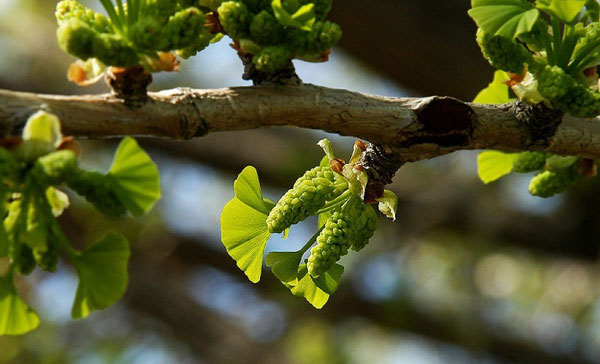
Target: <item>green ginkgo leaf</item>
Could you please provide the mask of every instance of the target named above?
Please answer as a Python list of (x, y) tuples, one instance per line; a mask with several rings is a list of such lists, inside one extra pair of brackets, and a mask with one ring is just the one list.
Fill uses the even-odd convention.
[(510, 101), (509, 90), (509, 86), (504, 82), (509, 80), (509, 76), (506, 72), (498, 70), (494, 73), (494, 77), (493, 81), (489, 84), (487, 88), (483, 89), (476, 97), (473, 102), (481, 104), (500, 104), (507, 103)]
[(580, 14), (586, 4), (586, 0), (536, 0), (536, 7), (541, 10), (546, 12), (551, 15), (561, 20), (566, 23), (570, 23), (574, 21), (576, 17)]
[(296, 296), (304, 298), (316, 308), (321, 309), (327, 302), (331, 294), (326, 291), (335, 292), (340, 281), (344, 270), (343, 266), (336, 264), (327, 272), (322, 276), (327, 276), (317, 282), (308, 272), (306, 264), (302, 264), (298, 270), (298, 282), (294, 285), (284, 283), (291, 291)]
[(282, 0), (273, 0), (272, 7), (276, 18), (281, 25), (298, 28), (306, 31), (310, 31), (316, 19), (316, 16), (314, 10), (314, 4), (310, 3), (299, 7), (296, 10), (296, 6), (291, 6), (287, 4), (282, 4)]
[(287, 283), (293, 285), (298, 283), (298, 271), (304, 251), (298, 251), (296, 252), (272, 252), (267, 255), (266, 262), (267, 266), (270, 267), (274, 275), (283, 283)]
[(35, 312), (22, 301), (17, 292), (13, 282), (12, 275), (4, 277), (0, 277), (0, 335), (21, 335), (33, 330), (39, 325), (39, 318)]
[(120, 144), (116, 152), (112, 166), (108, 174), (115, 191), (120, 201), (133, 216), (141, 216), (151, 209), (161, 196), (160, 179), (158, 168), (148, 155), (138, 144), (132, 137), (126, 137)]
[(110, 232), (79, 254), (72, 257), (74, 267), (80, 279), (71, 313), (73, 318), (77, 319), (87, 317), (92, 311), (106, 309), (115, 303), (124, 295), (128, 282), (128, 276), (127, 267), (130, 254), (129, 244), (125, 237), (115, 232)]
[(266, 222), (268, 214), (273, 205), (270, 201), (263, 198), (257, 172), (254, 167), (249, 166), (242, 171), (234, 183), (235, 197), (224, 206), (221, 216), (221, 235), (222, 241), (229, 255), (236, 261), (237, 265), (247, 276), (250, 281), (254, 283), (259, 282), (262, 271), (262, 265), (265, 248), (270, 235)]
[(539, 11), (535, 8), (533, 4), (525, 0), (472, 0), (472, 7), (468, 13), (474, 20), (479, 28), (491, 35), (498, 35), (513, 39), (519, 35), (527, 32), (531, 30), (539, 16)]
[(515, 153), (505, 153), (497, 151), (484, 151), (479, 154), (477, 162), (478, 166), (478, 175), (482, 182), (486, 184), (493, 182), (506, 175), (512, 171), (515, 160), (519, 155)]

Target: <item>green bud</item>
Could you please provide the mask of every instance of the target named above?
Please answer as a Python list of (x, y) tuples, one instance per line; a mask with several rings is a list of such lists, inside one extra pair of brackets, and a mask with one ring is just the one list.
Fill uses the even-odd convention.
[(228, 1), (222, 3), (218, 9), (219, 19), (224, 29), (229, 36), (235, 40), (247, 37), (249, 33), (249, 29), (252, 18), (251, 14), (243, 3), (235, 1)]
[(83, 60), (86, 60), (95, 56), (94, 44), (98, 41), (99, 33), (95, 31), (86, 23), (76, 18), (72, 18), (67, 21), (62, 23), (57, 30), (57, 35), (59, 46), (62, 50), (70, 54)]
[(55, 14), (59, 25), (67, 22), (71, 19), (77, 19), (85, 23), (90, 27), (97, 32), (109, 32), (113, 29), (111, 29), (109, 20), (103, 15), (92, 10), (80, 4), (74, 0), (65, 0), (58, 3)]
[(536, 171), (543, 169), (546, 163), (547, 153), (541, 152), (523, 152), (518, 155), (514, 162), (512, 170), (517, 173), (528, 173)]
[(264, 72), (273, 73), (281, 69), (285, 68), (287, 64), (291, 61), (292, 55), (288, 48), (284, 46), (267, 46), (259, 53), (254, 56), (253, 61), (257, 69)]
[(250, 34), (255, 41), (261, 44), (268, 45), (278, 44), (283, 39), (284, 31), (277, 20), (272, 14), (265, 10), (254, 16), (250, 25)]
[(574, 79), (558, 66), (546, 66), (537, 77), (538, 79), (538, 92), (544, 97), (550, 100), (558, 99), (564, 96), (568, 93), (575, 83)]
[(547, 198), (566, 191), (579, 181), (582, 177), (574, 167), (559, 171), (544, 171), (536, 175), (531, 181), (529, 187), (529, 191), (532, 195), (540, 197)]
[(178, 12), (171, 16), (162, 30), (161, 39), (165, 41), (166, 45), (160, 50), (167, 51), (181, 49), (188, 47), (195, 43), (198, 39), (200, 35), (205, 29), (205, 14), (196, 8), (189, 8)]
[(117, 35), (111, 34), (106, 34), (102, 33), (96, 38), (93, 45), (93, 56), (102, 62), (107, 65), (126, 68), (136, 66), (139, 62), (139, 58), (136, 52), (124, 39)]

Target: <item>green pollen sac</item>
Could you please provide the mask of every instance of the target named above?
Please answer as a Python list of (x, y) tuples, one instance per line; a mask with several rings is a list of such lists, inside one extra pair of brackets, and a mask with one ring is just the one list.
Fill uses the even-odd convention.
[(53, 185), (60, 185), (78, 171), (78, 165), (77, 156), (71, 150), (63, 150), (61, 151), (54, 152), (39, 158), (36, 162), (30, 173), (38, 183), (48, 186)]
[(536, 175), (531, 181), (529, 187), (529, 191), (532, 195), (540, 197), (547, 198), (566, 191), (579, 181), (583, 177), (578, 172), (575, 165), (564, 170), (554, 171), (544, 171)]
[(513, 171), (517, 173), (528, 173), (540, 170), (544, 168), (546, 163), (546, 159), (548, 154), (544, 152), (523, 152), (518, 155), (513, 165)]
[(151, 52), (157, 49), (164, 49), (168, 43), (167, 40), (162, 38), (162, 34), (164, 26), (164, 23), (153, 17), (144, 17), (130, 27), (128, 33), (128, 37), (139, 50)]
[(187, 47), (179, 50), (177, 52), (178, 55), (183, 58), (186, 59), (197, 54), (199, 52), (208, 47), (215, 36), (207, 32), (202, 32), (199, 36), (194, 43)]
[(279, 43), (283, 38), (284, 33), (283, 28), (272, 14), (265, 10), (254, 16), (250, 25), (250, 34), (253, 39), (260, 44), (269, 45), (273, 45)]
[(342, 209), (334, 212), (332, 214), (326, 222), (323, 229), (317, 238), (317, 245), (312, 248), (307, 264), (308, 271), (311, 276), (317, 277), (324, 273), (336, 262), (343, 256), (347, 254), (355, 236), (355, 228), (353, 225), (356, 221), (356, 215), (361, 213), (363, 208), (358, 205), (363, 205), (361, 201), (355, 202), (356, 198), (352, 198)]
[(204, 29), (205, 31), (205, 14), (196, 8), (189, 8), (178, 12), (171, 16), (162, 31), (160, 39), (164, 40), (166, 43), (161, 50), (166, 51), (177, 49), (182, 49), (190, 46), (195, 43)]
[(95, 43), (97, 43), (99, 37), (99, 33), (95, 31), (88, 25), (84, 22), (76, 18), (72, 18), (60, 25), (57, 31), (57, 35), (59, 46), (63, 51), (81, 59), (86, 60), (95, 56), (94, 47)]
[(337, 24), (327, 21), (318, 21), (313, 25), (312, 30), (308, 32), (300, 29), (289, 29), (287, 35), (287, 40), (294, 51), (295, 54), (308, 55), (317, 55), (327, 51), (341, 39), (342, 33), (341, 28)]
[(529, 58), (529, 54), (523, 46), (508, 38), (500, 36), (491, 36), (479, 29), (477, 33), (477, 42), (484, 56), (492, 66), (503, 71), (521, 74), (524, 70), (525, 64)]
[(247, 37), (249, 33), (250, 24), (252, 20), (252, 15), (248, 10), (248, 9), (242, 2), (234, 1), (228, 1), (221, 4), (218, 9), (219, 19), (225, 31), (231, 38), (235, 40)]
[(374, 209), (369, 204), (368, 206), (363, 204), (363, 208), (358, 220), (354, 225), (355, 227), (354, 238), (352, 242), (351, 249), (357, 252), (363, 249), (368, 243), (370, 239), (374, 234), (377, 228), (377, 215)]
[(109, 20), (104, 15), (97, 13), (73, 0), (65, 0), (58, 3), (55, 14), (59, 25), (69, 21), (71, 19), (77, 19), (85, 23), (94, 30), (98, 32), (110, 32), (111, 30)]
[(283, 46), (269, 46), (262, 49), (260, 53), (256, 54), (253, 58), (253, 62), (258, 70), (269, 73), (273, 73), (280, 69), (284, 68), (292, 59), (292, 54), (287, 47)]
[(115, 193), (111, 185), (108, 177), (97, 172), (80, 171), (67, 181), (67, 186), (77, 193), (82, 196), (99, 211), (108, 216), (116, 218), (126, 214), (126, 209)]
[(569, 90), (569, 92), (559, 99), (552, 100), (554, 106), (558, 109), (576, 117), (591, 118), (600, 115), (600, 92), (591, 89), (580, 84), (577, 84)]
[(271, 233), (280, 233), (292, 225), (301, 221), (314, 214), (325, 205), (326, 201), (331, 200), (343, 193), (347, 188), (347, 184), (343, 178), (335, 173), (328, 167), (323, 167), (319, 166), (308, 171), (296, 181), (293, 188), (286, 192), (271, 211), (267, 219), (267, 224), (268, 228)]
[(554, 100), (563, 97), (568, 93), (575, 83), (575, 80), (568, 74), (558, 66), (547, 66), (538, 74), (538, 92), (544, 97), (550, 100)]
[(94, 42), (93, 49), (93, 56), (105, 64), (113, 66), (126, 68), (136, 66), (139, 62), (139, 58), (136, 52), (124, 39), (117, 35), (102, 33), (98, 37)]

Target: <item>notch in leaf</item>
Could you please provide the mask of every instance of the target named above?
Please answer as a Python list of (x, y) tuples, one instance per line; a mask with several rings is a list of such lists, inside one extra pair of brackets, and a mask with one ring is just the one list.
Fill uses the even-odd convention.
[(128, 276), (127, 267), (130, 254), (129, 244), (125, 237), (115, 232), (110, 232), (82, 252), (71, 256), (75, 268), (79, 277), (79, 282), (71, 314), (74, 319), (85, 318), (94, 310), (106, 309), (115, 303), (124, 295), (128, 282)]
[(236, 261), (237, 265), (246, 275), (251, 282), (256, 283), (260, 280), (264, 253), (270, 235), (266, 222), (269, 213), (273, 206), (272, 201), (263, 199), (257, 172), (254, 167), (249, 166), (242, 171), (234, 183), (235, 197), (224, 206), (221, 216), (221, 233), (222, 241), (229, 255)]
[(487, 34), (503, 36), (510, 39), (514, 39), (521, 34), (531, 30), (539, 16), (539, 12), (532, 4), (525, 0), (471, 0), (472, 8), (467, 12), (474, 20), (479, 28), (483, 29)]

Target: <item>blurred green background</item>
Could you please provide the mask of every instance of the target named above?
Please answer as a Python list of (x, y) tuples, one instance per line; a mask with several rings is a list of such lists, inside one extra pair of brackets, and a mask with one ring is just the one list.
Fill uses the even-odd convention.
[[(73, 196), (73, 206), (61, 221), (75, 246), (85, 246), (111, 225), (128, 236), (133, 244), (129, 289), (120, 303), (83, 321), (71, 321), (69, 313), (77, 282), (68, 261), (62, 261), (58, 273), (48, 274), (38, 271), (20, 283), (20, 290), (43, 319), (39, 329), (23, 337), (0, 337), (0, 363), (413, 363), (600, 363), (600, 198), (598, 182), (588, 181), (570, 193), (544, 201), (527, 195), (528, 176), (512, 176), (490, 186), (483, 186), (476, 177), (476, 152), (464, 152), (401, 168), (391, 188), (400, 196), (398, 222), (380, 221), (380, 228), (365, 251), (344, 257), (346, 272), (340, 288), (323, 310), (316, 310), (303, 300), (295, 297), (268, 273), (257, 286), (247, 281), (218, 241), (220, 208), (233, 196), (232, 181), (245, 165), (257, 166), (267, 196), (277, 199), (303, 171), (317, 164), (322, 154), (315, 143), (325, 135), (334, 141), (339, 155), (348, 154), (354, 140), (291, 127), (215, 134), (189, 142), (141, 140), (158, 164), (163, 178), (164, 198), (147, 218), (108, 221)], [(331, 17), (344, 28), (345, 37), (328, 64), (297, 63), (298, 72), (305, 82), (389, 96), (449, 95), (469, 100), (490, 81), (493, 71), (482, 59), (474, 41), (475, 28), (467, 16), (468, 1), (336, 0)], [(55, 39), (54, 0), (0, 0), (0, 88), (59, 94), (96, 93), (108, 91), (102, 83), (83, 89), (66, 82), (66, 71), (73, 59), (59, 51)], [(248, 84), (241, 80), (242, 65), (225, 40), (183, 64), (181, 73), (156, 75), (153, 90), (182, 86), (213, 88)], [(116, 141), (84, 141), (83, 164), (100, 169), (107, 169)], [(274, 239), (268, 250), (293, 250), (306, 242), (315, 222), (309, 221), (293, 230), (289, 240)]]

